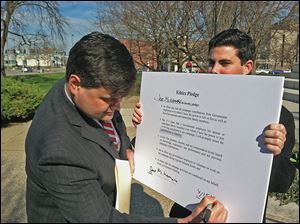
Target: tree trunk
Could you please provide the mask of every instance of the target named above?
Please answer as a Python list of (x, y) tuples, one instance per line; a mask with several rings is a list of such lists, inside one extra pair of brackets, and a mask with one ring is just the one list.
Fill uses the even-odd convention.
[(2, 37), (1, 40), (1, 76), (4, 76), (5, 78), (6, 74), (4, 64), (4, 46), (2, 42)]
[(15, 6), (13, 2), (7, 1), (4, 7), (6, 7), (6, 13), (5, 17), (2, 21), (2, 26), (3, 30), (1, 38), (1, 76), (6, 76), (6, 73), (4, 63), (4, 50), (8, 35), (8, 31), (9, 25), (11, 18), (12, 15), (15, 9)]
[(7, 39), (8, 33), (8, 24), (9, 22), (8, 17), (8, 13), (7, 16), (2, 22), (3, 26), (3, 32), (1, 38), (1, 76), (4, 76), (5, 78), (6, 75), (4, 63), (4, 50)]

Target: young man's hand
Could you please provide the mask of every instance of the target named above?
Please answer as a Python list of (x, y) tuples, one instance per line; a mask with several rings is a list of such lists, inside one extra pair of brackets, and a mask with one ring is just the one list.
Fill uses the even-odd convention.
[(269, 151), (273, 153), (273, 155), (277, 155), (280, 154), (286, 140), (286, 133), (287, 135), (286, 128), (281, 124), (275, 124), (275, 123), (267, 126), (264, 132), (264, 143)]
[(132, 120), (134, 127), (138, 127), (136, 126), (139, 125), (142, 121), (142, 114), (141, 105), (138, 101), (135, 106), (133, 115)]
[(134, 151), (131, 149), (126, 149), (126, 156), (129, 162), (130, 168), (131, 176), (133, 176), (135, 170), (134, 155)]

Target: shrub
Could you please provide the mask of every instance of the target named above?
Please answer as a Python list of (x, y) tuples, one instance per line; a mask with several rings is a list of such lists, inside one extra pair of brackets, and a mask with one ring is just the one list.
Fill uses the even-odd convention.
[(33, 84), (29, 84), (23, 83), (17, 80), (12, 79), (8, 77), (1, 77), (1, 122), (14, 121), (19, 121), (31, 119), (33, 116), (35, 111), (43, 99), (44, 95), (39, 86)]
[(292, 184), (287, 193), (269, 193), (270, 196), (275, 197), (276, 200), (279, 200), (280, 204), (280, 205), (284, 205), (289, 203), (292, 202), (293, 202), (299, 205), (299, 170), (297, 170), (295, 178)]
[(297, 168), (296, 174), (292, 184), (289, 189), (287, 193), (269, 193), (270, 195), (271, 196), (280, 201), (280, 205), (283, 205), (293, 202), (299, 205), (299, 160), (298, 156), (299, 152), (299, 141), (297, 140), (294, 148), (293, 149), (293, 153), (291, 159), (291, 161)]
[(142, 73), (140, 70), (137, 74), (137, 77), (135, 85), (134, 95), (140, 96), (138, 95), (140, 95), (141, 81), (142, 77)]

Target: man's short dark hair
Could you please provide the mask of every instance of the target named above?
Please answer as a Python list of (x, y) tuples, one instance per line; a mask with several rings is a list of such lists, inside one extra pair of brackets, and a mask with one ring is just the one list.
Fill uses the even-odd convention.
[(237, 55), (241, 61), (242, 64), (244, 64), (249, 60), (255, 60), (255, 44), (251, 37), (247, 34), (237, 29), (229, 29), (221, 32), (211, 39), (209, 43), (209, 53), (213, 48), (217, 47), (226, 46), (231, 46), (237, 49)]
[(68, 81), (71, 74), (79, 75), (81, 82), (81, 86), (87, 88), (95, 88), (102, 87), (109, 90), (114, 94), (119, 95), (127, 95), (135, 83), (137, 73), (134, 64), (132, 57), (126, 47), (120, 42), (111, 36), (97, 32), (92, 32), (81, 39), (74, 45), (70, 51), (66, 69), (66, 80)]

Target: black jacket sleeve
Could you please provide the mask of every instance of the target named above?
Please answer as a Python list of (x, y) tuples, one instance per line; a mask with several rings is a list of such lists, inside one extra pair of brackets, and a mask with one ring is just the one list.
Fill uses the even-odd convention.
[(282, 106), (281, 110), (280, 119), (279, 123), (284, 125), (286, 129), (287, 133), (286, 137), (286, 141), (283, 148), (281, 153), (273, 158), (272, 170), (269, 185), (269, 192), (286, 193), (291, 185), (294, 179), (296, 171), (296, 167), (291, 163), (290, 159), (295, 143), (295, 124), (293, 114), (289, 111), (283, 106)]

